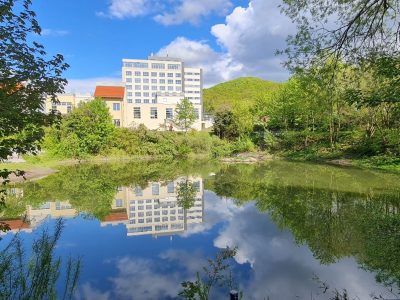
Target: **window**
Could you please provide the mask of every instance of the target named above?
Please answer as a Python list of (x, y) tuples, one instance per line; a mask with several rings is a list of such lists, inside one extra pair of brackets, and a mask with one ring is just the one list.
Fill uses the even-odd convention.
[(144, 85), (143, 88), (143, 90), (149, 90), (149, 86), (148, 85)]
[(165, 77), (165, 73), (159, 73), (159, 77)]
[(173, 86), (168, 86), (168, 91), (173, 91)]
[(132, 76), (132, 72), (130, 71), (126, 71), (126, 76)]
[(143, 76), (149, 77), (147, 76), (149, 76), (149, 72), (143, 72)]
[(149, 97), (149, 92), (144, 92), (143, 95), (143, 97)]
[(141, 72), (137, 71), (133, 74), (135, 74), (135, 76), (141, 76)]
[(141, 92), (135, 92), (135, 97), (141, 97)]
[(130, 103), (132, 103), (132, 99), (131, 98), (127, 98), (127, 102)]
[(144, 103), (149, 103), (149, 99), (144, 99)]
[(180, 86), (177, 86), (176, 89), (176, 91), (180, 92), (182, 89)]
[(167, 186), (167, 192), (170, 193), (174, 193), (174, 182), (172, 181), (170, 181)]
[(141, 83), (141, 78), (135, 78), (135, 83)]
[(120, 111), (120, 103), (113, 103), (113, 111)]
[(165, 91), (165, 86), (161, 86), (159, 87), (160, 91)]
[(148, 68), (148, 63), (137, 62), (133, 62), (132, 65), (132, 67), (137, 68)]
[(152, 99), (152, 103), (155, 103), (153, 104), (157, 103), (157, 99), (155, 98), (156, 99)]
[(139, 107), (134, 107), (134, 112), (133, 110), (134, 114), (134, 119), (140, 119), (141, 117), (141, 108)]
[(152, 186), (152, 195), (159, 195), (159, 184), (157, 183), (153, 183)]
[(135, 103), (140, 104), (141, 103), (141, 99), (137, 98), (136, 100), (135, 98)]
[(181, 74), (180, 73), (176, 73), (175, 76), (175, 77), (180, 78), (181, 78)]
[(115, 206), (118, 207), (123, 207), (123, 200), (121, 199), (116, 199), (115, 202)]
[(197, 119), (199, 119), (199, 110), (200, 109), (196, 108), (194, 110), (196, 118)]
[(139, 85), (135, 85), (135, 90), (141, 90), (141, 86)]
[(128, 90), (132, 90), (132, 85), (126, 85), (126, 89)]
[(113, 123), (116, 127), (120, 127), (120, 119), (113, 119)]
[(161, 84), (165, 84), (165, 80), (164, 79), (160, 79), (159, 82)]
[(130, 82), (128, 83), (132, 82), (132, 78), (128, 78), (127, 77), (126, 82)]
[(168, 77), (173, 77), (174, 74), (172, 73), (168, 73)]
[(173, 119), (173, 109), (171, 108), (166, 108), (166, 118), (169, 119)]
[(140, 186), (136, 186), (134, 189), (135, 195), (138, 197), (143, 196), (143, 192)]
[(182, 81), (180, 80), (176, 80), (176, 84), (182, 84)]
[(165, 69), (165, 64), (161, 63), (152, 63), (151, 65), (153, 69)]
[(157, 79), (151, 79), (151, 83), (153, 84), (157, 84)]
[(156, 91), (157, 90), (157, 86), (153, 86), (152, 85), (151, 90)]
[(158, 117), (158, 115), (157, 108), (153, 107), (151, 108), (150, 109), (150, 118), (153, 119), (157, 119)]
[(168, 80), (168, 84), (173, 84), (175, 82), (172, 80)]
[(178, 64), (168, 64), (168, 69), (178, 69), (180, 65)]
[(151, 76), (153, 77), (157, 77), (157, 72), (151, 72)]
[(72, 111), (72, 107), (73, 106), (69, 105), (67, 107), (67, 113), (70, 113)]
[(143, 79), (143, 83), (149, 83), (149, 79), (148, 78), (144, 78), (146, 79)]

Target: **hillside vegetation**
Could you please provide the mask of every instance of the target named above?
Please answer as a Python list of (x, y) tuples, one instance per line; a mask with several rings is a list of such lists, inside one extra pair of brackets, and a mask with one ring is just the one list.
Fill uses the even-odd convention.
[(204, 100), (204, 107), (205, 111), (211, 113), (223, 110), (230, 110), (237, 106), (245, 105), (249, 107), (253, 106), (258, 98), (267, 96), (278, 89), (282, 84), (280, 83), (269, 81), (254, 77), (243, 77), (237, 79), (225, 82), (204, 90), (203, 98)]

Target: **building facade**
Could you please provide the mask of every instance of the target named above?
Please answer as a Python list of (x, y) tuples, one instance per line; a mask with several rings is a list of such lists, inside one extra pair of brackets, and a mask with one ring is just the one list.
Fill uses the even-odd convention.
[(94, 97), (90, 94), (78, 94), (72, 93), (70, 94), (58, 94), (57, 97), (58, 103), (56, 103), (52, 102), (51, 97), (47, 97), (46, 100), (44, 109), (46, 112), (57, 111), (61, 113), (63, 115), (70, 113), (74, 107), (78, 106), (80, 103), (85, 102), (91, 101)]
[(187, 68), (182, 60), (175, 58), (150, 56), (147, 60), (133, 59), (123, 59), (122, 64), (122, 80), (126, 88), (124, 105), (125, 107), (124, 122), (123, 120), (124, 127), (135, 127), (142, 123), (151, 130), (177, 130), (181, 129), (174, 123), (175, 107), (182, 99), (186, 98), (193, 104), (197, 118), (192, 127), (197, 130), (200, 130), (206, 126), (202, 122), (202, 107), (203, 109), (202, 94), (203, 83), (202, 76), (202, 70), (199, 68)]
[(135, 128), (142, 124), (151, 130), (171, 130), (178, 131), (183, 130), (175, 122), (176, 107), (185, 97), (193, 104), (197, 119), (191, 127), (196, 130), (201, 130), (212, 126), (212, 122), (203, 115), (203, 77), (201, 68), (186, 67), (182, 60), (177, 58), (151, 56), (146, 59), (122, 59), (122, 83), (103, 83), (97, 85), (93, 96), (76, 94), (64, 94), (58, 95), (59, 103), (53, 103), (49, 97), (46, 101), (45, 111), (57, 110), (62, 114), (67, 114), (80, 103), (89, 101), (95, 97), (102, 98), (106, 103), (110, 111), (115, 126), (122, 127)]

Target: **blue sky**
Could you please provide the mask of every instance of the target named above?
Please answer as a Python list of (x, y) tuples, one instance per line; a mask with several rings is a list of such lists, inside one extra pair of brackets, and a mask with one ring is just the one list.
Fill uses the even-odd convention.
[(45, 46), (49, 54), (62, 53), (71, 67), (65, 74), (70, 83), (67, 90), (78, 92), (91, 92), (96, 82), (103, 81), (118, 81), (120, 77), (122, 58), (145, 58), (151, 53), (182, 57), (187, 65), (204, 68), (206, 87), (241, 76), (255, 76), (271, 80), (282, 81), (288, 79), (288, 72), (281, 67), (282, 58), (274, 55), (276, 49), (282, 49), (285, 45), (285, 37), (294, 30), (288, 19), (281, 15), (278, 6), (281, 0), (94, 0), (71, 0), (69, 1), (34, 1), (33, 8), (37, 13), (39, 22), (43, 30), (42, 36), (38, 38)]

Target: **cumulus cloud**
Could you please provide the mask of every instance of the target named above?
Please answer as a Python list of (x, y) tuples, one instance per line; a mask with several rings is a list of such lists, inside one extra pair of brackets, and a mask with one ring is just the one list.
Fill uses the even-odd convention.
[(200, 1), (196, 0), (182, 0), (178, 5), (174, 7), (172, 12), (164, 12), (154, 17), (154, 20), (164, 25), (173, 25), (180, 24), (188, 22), (188, 23), (197, 24), (202, 20), (200, 19), (211, 14), (225, 15), (228, 11), (229, 8), (231, 8), (232, 4), (229, 0), (204, 0)]
[(206, 41), (194, 41), (183, 37), (179, 37), (158, 51), (157, 55), (164, 56), (168, 55), (172, 57), (177, 57), (182, 58), (187, 66), (203, 68), (204, 73), (205, 85), (208, 86), (219, 82), (228, 80), (240, 74), (243, 67), (243, 65), (232, 60), (231, 56), (227, 53), (218, 52), (214, 50), (208, 45)]
[(295, 27), (288, 18), (281, 14), (278, 0), (251, 0), (247, 7), (236, 7), (225, 19), (225, 23), (213, 25), (210, 32), (215, 38), (221, 50), (214, 50), (207, 41), (191, 40), (184, 37), (178, 37), (159, 51), (158, 55), (169, 55), (183, 58), (187, 65), (202, 68), (204, 72), (205, 86), (209, 86), (239, 77), (248, 76), (254, 76), (277, 81), (285, 81), (289, 76), (289, 72), (282, 67), (283, 57), (275, 56), (276, 50), (284, 48), (286, 36), (295, 31)]
[(136, 17), (148, 15), (153, 15), (155, 21), (167, 26), (185, 23), (198, 24), (202, 18), (212, 14), (222, 15), (228, 13), (228, 9), (232, 6), (231, 0), (204, 0), (200, 1), (196, 0), (171, 0), (167, 1), (155, 0), (111, 0), (107, 12), (98, 12), (97, 16), (108, 16), (114, 18), (123, 19), (131, 17)]

